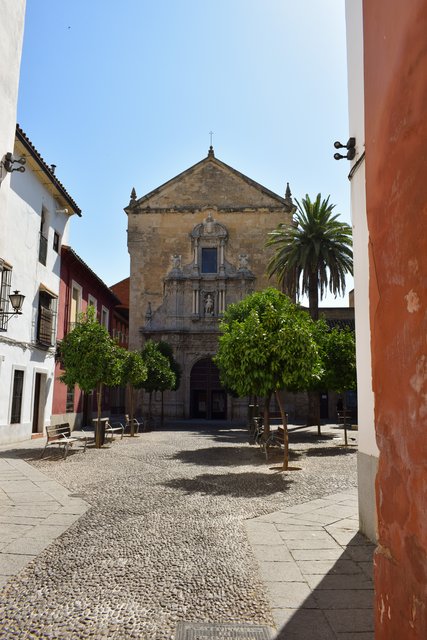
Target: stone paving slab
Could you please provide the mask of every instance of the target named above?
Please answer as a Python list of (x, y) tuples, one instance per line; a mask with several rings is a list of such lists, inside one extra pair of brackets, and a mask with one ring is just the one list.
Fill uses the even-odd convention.
[[(294, 506), (247, 522), (248, 539), (253, 542), (253, 532), (259, 530), (272, 535), (274, 552), (267, 556), (265, 552), (268, 546), (253, 545), (253, 549), (259, 564), (260, 574), (268, 591), (274, 619), (278, 629), (277, 640), (373, 640), (373, 586), (371, 577), (373, 545), (358, 532), (357, 500), (355, 492), (335, 494)], [(277, 533), (281, 539), (281, 544), (277, 544)], [(265, 528), (266, 523), (270, 523), (270, 528)]]
[[(353, 528), (358, 522), (347, 509), (355, 503), (355, 455), (328, 455), (326, 448), (337, 449), (333, 442), (318, 441), (316, 435), (298, 433), (298, 446), (302, 472), (290, 476), (274, 473), (255, 448), (248, 448), (245, 434), (226, 426), (219, 430), (149, 432), (136, 439), (124, 438), (100, 450), (90, 449), (84, 454), (40, 458), (41, 442), (23, 444), (23, 456), (34, 465), (27, 478), (50, 499), (46, 502), (22, 503), (11, 508), (6, 492), (3, 515), (26, 518), (25, 522), (6, 519), (5, 524), (29, 524), (33, 530), (8, 542), (4, 554), (13, 570), (28, 558), (28, 564), (15, 576), (0, 575), (0, 585), (5, 585), (0, 602), (0, 616), (10, 637), (60, 638), (66, 640), (81, 638), (110, 639), (172, 640), (179, 621), (200, 621), (208, 630), (228, 623), (274, 626), (283, 640), (335, 640), (354, 631), (343, 623), (337, 632), (333, 629), (334, 613), (346, 615), (347, 609), (329, 609), (330, 619), (319, 605), (317, 579), (320, 566), (325, 575), (367, 575), (355, 560), (345, 559), (335, 573), (336, 558), (321, 561), (297, 560), (295, 555), (308, 549), (289, 549), (287, 540), (332, 540), (344, 553), (344, 548), (326, 529), (325, 521), (337, 526), (337, 536), (346, 530), (339, 526), (342, 510), (323, 516), (321, 509), (341, 505)], [(17, 481), (27, 465), (15, 458), (10, 461), (11, 473), (5, 472), (3, 479)], [(74, 515), (77, 521), (67, 530), (71, 520), (60, 516)], [(315, 448), (321, 449), (323, 456), (309, 455)], [(4, 454), (0, 453), (0, 467), (5, 471)], [(40, 551), (40, 539), (49, 545)], [(249, 534), (255, 539), (253, 548), (249, 543)], [(322, 517), (322, 522), (313, 522), (313, 516)], [(333, 582), (326, 591), (335, 591)], [(318, 551), (335, 551), (334, 547)]]
[(0, 456), (0, 587), (4, 586), (11, 578), (19, 573), (58, 537), (68, 529), (90, 506), (82, 500), (71, 498), (67, 489), (27, 463), (20, 459), (3, 452)]

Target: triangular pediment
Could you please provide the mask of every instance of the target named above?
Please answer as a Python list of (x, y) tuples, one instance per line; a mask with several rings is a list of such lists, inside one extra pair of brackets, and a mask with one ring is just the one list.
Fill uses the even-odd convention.
[(288, 199), (283, 198), (219, 160), (210, 153), (208, 157), (144, 196), (131, 202), (126, 211), (134, 210), (201, 209), (205, 207), (215, 207), (220, 210), (238, 210), (262, 208), (269, 208), (291, 210), (292, 204)]

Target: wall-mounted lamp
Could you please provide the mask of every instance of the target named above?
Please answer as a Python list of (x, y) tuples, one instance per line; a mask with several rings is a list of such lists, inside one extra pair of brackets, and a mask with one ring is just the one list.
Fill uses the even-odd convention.
[(64, 209), (57, 209), (55, 210), (56, 214), (68, 214), (69, 212), (70, 211), (66, 208), (62, 208)]
[[(26, 158), (24, 157), (17, 158), (15, 159), (12, 153), (10, 152), (5, 154), (3, 161), (3, 165), (6, 171), (10, 173), (17, 171), (22, 173), (25, 172), (25, 168), (26, 167), (22, 166), (26, 164)], [(15, 164), (19, 164), (21, 166), (14, 167)]]
[(337, 160), (345, 159), (349, 160), (353, 160), (355, 156), (356, 152), (356, 139), (351, 136), (345, 145), (336, 140), (334, 143), (334, 147), (337, 149), (347, 149), (347, 153), (344, 155), (337, 153), (334, 154), (334, 159)]
[(22, 294), (17, 290), (15, 290), (14, 293), (9, 295), (9, 299), (13, 309), (12, 313), (4, 311), (0, 308), (0, 327), (4, 329), (8, 322), (11, 317), (17, 315), (21, 315), (23, 311), (21, 311), (25, 297), (26, 296)]

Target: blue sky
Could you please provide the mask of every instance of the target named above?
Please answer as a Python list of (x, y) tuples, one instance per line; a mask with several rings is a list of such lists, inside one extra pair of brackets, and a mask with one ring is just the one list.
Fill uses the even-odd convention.
[[(294, 197), (329, 195), (342, 219), (350, 224), (348, 161), (334, 161), (333, 140), (347, 141), (348, 135), (344, 0), (214, 0), (125, 0), (121, 3), (104, 0), (27, 0), (27, 6), (17, 120), (48, 164), (57, 164), (56, 174), (84, 212), (82, 218), (72, 218), (71, 245), (109, 286), (129, 275), (129, 259), (126, 243), (126, 216), (123, 211), (133, 186), (140, 197), (204, 158), (210, 143), (209, 133), (212, 129), (216, 157), (282, 196), (288, 180)], [(344, 300), (328, 298), (326, 304), (347, 304), (347, 294)]]

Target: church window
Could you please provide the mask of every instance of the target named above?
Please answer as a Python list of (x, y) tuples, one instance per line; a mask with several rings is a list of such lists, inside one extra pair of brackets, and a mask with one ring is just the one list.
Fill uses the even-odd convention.
[(202, 248), (202, 262), (201, 269), (202, 273), (217, 273), (217, 248)]

